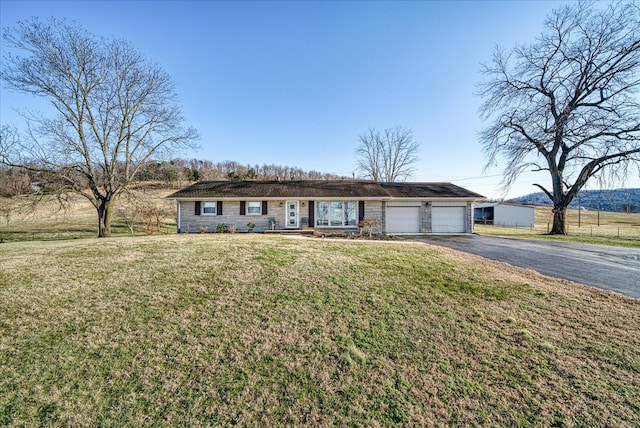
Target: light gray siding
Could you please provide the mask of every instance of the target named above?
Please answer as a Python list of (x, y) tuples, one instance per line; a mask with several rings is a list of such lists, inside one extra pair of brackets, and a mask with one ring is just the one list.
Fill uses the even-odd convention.
[(364, 218), (376, 218), (383, 219), (383, 203), (380, 201), (365, 201), (365, 211)]
[(279, 201), (268, 201), (267, 215), (240, 215), (240, 201), (222, 201), (223, 206), (222, 215), (195, 215), (195, 201), (181, 201), (179, 204), (180, 213), (179, 214), (180, 222), (178, 231), (181, 233), (195, 233), (199, 232), (201, 226), (206, 227), (208, 232), (215, 232), (218, 224), (232, 225), (236, 225), (238, 232), (245, 232), (249, 230), (247, 224), (251, 222), (255, 224), (254, 231), (259, 232), (264, 231), (270, 228), (270, 220), (275, 219), (277, 229), (284, 228), (285, 222), (285, 213), (284, 200), (281, 206)]
[[(222, 201), (223, 206), (222, 215), (195, 215), (195, 201), (179, 201), (178, 208), (179, 228), (178, 233), (199, 233), (201, 227), (205, 227), (207, 232), (215, 232), (218, 224), (235, 225), (238, 232), (248, 232), (247, 224), (251, 222), (255, 224), (254, 232), (263, 232), (272, 228), (272, 223), (276, 230), (286, 228), (286, 201), (271, 200), (267, 202), (267, 215), (240, 215), (240, 201), (235, 201)], [(366, 200), (364, 218), (378, 218), (381, 225), (379, 232), (387, 233), (386, 228), (386, 214), (389, 209), (407, 204), (419, 207), (420, 212), (419, 221), (419, 233), (433, 233), (433, 206), (459, 206), (465, 208), (466, 216), (466, 233), (473, 233), (473, 203), (461, 201), (450, 203), (439, 201), (395, 201), (387, 202)], [(302, 200), (290, 199), (297, 201), (299, 205), (299, 228), (304, 229), (315, 226), (308, 224), (309, 218), (309, 199)], [(358, 227), (338, 228), (316, 227), (319, 231), (340, 230), (346, 232), (356, 232)], [(314, 199), (314, 207), (317, 208), (318, 201)], [(215, 201), (204, 199), (200, 202)], [(317, 213), (313, 216), (317, 218)]]

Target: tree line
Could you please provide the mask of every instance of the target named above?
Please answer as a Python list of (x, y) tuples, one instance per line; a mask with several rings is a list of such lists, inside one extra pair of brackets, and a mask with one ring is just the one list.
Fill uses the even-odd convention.
[(149, 162), (140, 170), (138, 181), (161, 181), (169, 183), (182, 182), (189, 182), (203, 180), (327, 180), (345, 178), (335, 174), (316, 171), (309, 171), (293, 166), (285, 166), (272, 164), (252, 165), (227, 160), (219, 162), (197, 159), (174, 159), (170, 161)]
[[(311, 170), (309, 171), (296, 167), (269, 164), (253, 165), (228, 160), (215, 162), (209, 160), (176, 158), (171, 160), (150, 160), (141, 165), (133, 183), (150, 182), (159, 182), (169, 186), (204, 180), (329, 180), (346, 178), (339, 175)], [(29, 170), (23, 168), (6, 166), (0, 166), (0, 197), (9, 197), (37, 193), (48, 193), (59, 188), (59, 180), (57, 171), (53, 170), (49, 172), (36, 168)]]

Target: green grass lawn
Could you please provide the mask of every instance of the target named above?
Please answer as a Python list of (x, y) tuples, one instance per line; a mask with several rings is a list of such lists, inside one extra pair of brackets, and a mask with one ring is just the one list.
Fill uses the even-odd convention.
[(291, 238), (277, 236), (207, 234), (5, 243), (0, 246), (0, 426), (272, 426), (276, 425), (347, 426), (421, 425), (426, 426), (638, 426), (640, 422), (640, 301), (545, 277), (533, 272), (422, 244)]

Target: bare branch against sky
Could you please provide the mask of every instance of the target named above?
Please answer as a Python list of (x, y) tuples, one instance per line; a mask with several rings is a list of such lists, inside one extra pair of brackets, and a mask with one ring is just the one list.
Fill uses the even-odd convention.
[(4, 30), (4, 41), (19, 54), (3, 54), (0, 76), (10, 89), (44, 99), (53, 107), (52, 114), (30, 114), (25, 116), (27, 132), (9, 148), (0, 160), (10, 165), (25, 168), (37, 174), (46, 184), (48, 193), (59, 194), (74, 192), (87, 198), (98, 211), (98, 236), (109, 236), (113, 209), (117, 198), (135, 178), (141, 166), (151, 159), (161, 159), (177, 150), (191, 147), (198, 134), (194, 128), (182, 126), (184, 120), (181, 110), (175, 103), (176, 96), (173, 81), (159, 66), (148, 60), (126, 41), (99, 38), (75, 23), (54, 19), (44, 22), (34, 18)]
[(483, 69), (486, 79), (481, 85), (481, 95), (484, 100), (480, 112), (487, 125), (481, 135), (481, 141), (488, 156), (488, 165), (503, 164), (506, 186), (511, 185), (526, 170), (545, 171), (549, 176), (551, 185), (535, 184), (548, 195), (554, 205), (554, 225), (551, 233), (565, 233), (564, 213), (568, 205), (589, 180), (606, 184), (623, 182), (630, 174), (638, 174), (640, 162), (640, 5), (630, 2), (613, 3), (603, 7), (585, 2), (578, 2), (554, 10), (548, 17), (542, 34), (530, 44), (518, 46), (510, 51), (497, 48), (491, 63)]

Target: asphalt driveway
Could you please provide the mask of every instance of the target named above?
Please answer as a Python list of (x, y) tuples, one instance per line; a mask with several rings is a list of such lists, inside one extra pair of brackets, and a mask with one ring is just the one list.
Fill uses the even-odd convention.
[(532, 269), (546, 275), (573, 281), (620, 293), (635, 298), (640, 298), (640, 249), (585, 244), (563, 243), (544, 241), (501, 238), (473, 235), (463, 236), (423, 236), (410, 238), (422, 242), (442, 246), (477, 255), (490, 259), (505, 262), (515, 266)]

